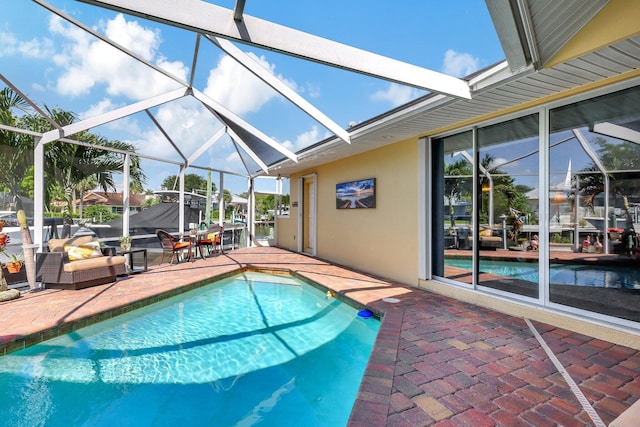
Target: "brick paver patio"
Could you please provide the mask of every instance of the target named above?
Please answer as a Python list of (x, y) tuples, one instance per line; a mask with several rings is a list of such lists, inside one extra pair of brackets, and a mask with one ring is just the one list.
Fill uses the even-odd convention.
[[(55, 336), (186, 290), (244, 267), (290, 271), (314, 281), (324, 288), (334, 290), (340, 298), (347, 298), (380, 314), (382, 324), (349, 421), (349, 426), (556, 426), (607, 425), (640, 397), (640, 357), (638, 351), (544, 324), (514, 317), (333, 265), (318, 259), (274, 248), (249, 248), (195, 262), (153, 267), (146, 273), (121, 279), (114, 283), (76, 291), (47, 290), (24, 294), (20, 299), (0, 304), (0, 354)], [(400, 301), (383, 301), (390, 298)]]

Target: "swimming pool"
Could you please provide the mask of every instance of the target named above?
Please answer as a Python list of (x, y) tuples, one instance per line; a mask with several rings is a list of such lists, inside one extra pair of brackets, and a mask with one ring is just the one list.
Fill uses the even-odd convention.
[(273, 276), (260, 273), (245, 273), (171, 299), (4, 356), (0, 358), (0, 412), (5, 426), (114, 426), (157, 426), (186, 424), (190, 426), (226, 426), (279, 425), (331, 426), (346, 424), (379, 327), (379, 320), (358, 318), (356, 309), (324, 294), (316, 288), (288, 276)]
[[(555, 285), (575, 285), (591, 287), (599, 287), (629, 289), (640, 289), (640, 269), (622, 266), (607, 266), (603, 265), (593, 266), (573, 264), (550, 264), (550, 284)], [(490, 260), (483, 259), (479, 267), (482, 272), (538, 283), (539, 281), (538, 264), (525, 262)], [(445, 265), (471, 270), (472, 263), (471, 259), (445, 259)]]

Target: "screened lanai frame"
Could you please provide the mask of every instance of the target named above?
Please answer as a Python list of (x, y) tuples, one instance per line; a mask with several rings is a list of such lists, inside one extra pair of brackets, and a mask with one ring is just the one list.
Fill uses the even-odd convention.
[[(550, 155), (549, 150), (571, 139), (575, 140), (594, 165), (596, 172), (601, 174), (604, 187), (603, 212), (611, 213), (612, 208), (609, 193), (609, 177), (616, 174), (633, 172), (637, 178), (640, 171), (618, 170), (607, 167), (579, 129), (574, 129), (571, 138), (557, 139), (550, 139), (549, 114), (561, 108), (570, 108), (585, 102), (592, 103), (597, 108), (599, 100), (632, 90), (637, 94), (640, 89), (640, 81), (638, 78), (545, 104), (541, 107), (532, 108), (462, 128), (425, 140), (425, 150), (424, 155), (428, 164), (434, 164), (434, 158), (442, 154), (435, 148), (441, 145), (436, 142), (443, 138), (460, 136), (484, 127), (506, 122), (533, 114), (540, 116), (539, 132), (541, 137), (540, 146), (538, 186), (543, 189), (540, 193), (538, 232), (541, 238), (539, 257), (539, 282), (540, 294), (532, 298), (519, 294), (513, 289), (509, 291), (483, 286), (479, 278), (479, 263), (482, 252), (475, 247), (472, 254), (473, 276), (472, 280), (460, 282), (454, 273), (450, 278), (438, 270), (439, 263), (444, 261), (444, 252), (436, 234), (442, 219), (446, 228), (447, 222), (438, 212), (437, 202), (443, 198), (437, 192), (441, 182), (434, 174), (431, 186), (434, 192), (432, 197), (433, 209), (426, 208), (426, 212), (433, 211), (432, 221), (426, 224), (435, 236), (430, 240), (432, 245), (425, 250), (422, 256), (426, 257), (424, 274), (426, 278), (434, 278), (447, 284), (490, 293), (509, 299), (553, 308), (562, 311), (589, 317), (619, 327), (637, 329), (638, 313), (632, 314), (625, 313), (623, 307), (600, 311), (578, 303), (567, 304), (558, 299), (556, 280), (550, 278), (549, 266), (557, 254), (550, 250), (550, 233), (552, 224), (547, 220), (554, 211), (553, 198), (555, 192), (563, 192), (569, 195), (579, 192), (580, 188), (576, 188), (576, 177), (587, 172), (574, 170), (555, 171), (549, 167)], [(593, 126), (592, 138), (598, 134), (605, 136), (608, 142), (631, 146), (640, 145), (639, 133), (630, 128), (611, 127), (617, 131), (625, 130), (624, 134), (615, 134), (610, 130), (602, 130), (597, 124)], [(581, 246), (581, 242), (576, 231), (569, 245), (575, 257), (595, 257), (596, 251), (591, 251), (587, 254)], [(612, 225), (608, 214), (605, 214), (603, 224), (598, 224), (599, 230), (605, 230), (602, 252), (605, 256), (610, 248), (606, 230)], [(605, 258), (604, 264), (600, 263), (600, 268), (614, 268), (633, 265), (634, 260), (621, 253), (618, 259), (621, 263), (609, 267)], [(478, 221), (477, 208), (472, 209), (474, 241), (478, 241)], [(477, 189), (480, 185), (479, 180), (485, 173), (478, 168), (473, 175), (473, 187)], [(555, 189), (553, 173), (561, 175), (565, 185), (560, 189)], [(478, 205), (479, 190), (473, 192), (473, 207)], [(634, 305), (638, 302), (630, 294), (623, 299)], [(472, 154), (479, 151), (474, 137), (473, 147), (468, 147)], [(573, 153), (565, 151), (563, 161), (567, 162)], [(637, 226), (639, 222), (637, 212), (634, 218), (636, 234), (639, 230)], [(607, 296), (599, 296), (599, 302), (607, 304)], [(634, 108), (635, 117), (640, 117), (640, 109)], [(501, 164), (509, 163), (510, 159), (506, 158)], [(457, 144), (454, 148), (456, 152), (461, 149)], [(631, 127), (637, 129), (638, 121)], [(624, 242), (616, 240), (616, 246)], [(522, 263), (529, 258), (525, 258), (518, 261)], [(572, 177), (567, 182), (565, 175)], [(459, 256), (451, 252), (454, 258)], [(577, 201), (573, 206), (577, 209)], [(611, 253), (613, 257), (619, 256)]]
[[(180, 160), (162, 158), (135, 153), (135, 156), (178, 166), (180, 170), (180, 203), (184, 204), (184, 172), (189, 168), (218, 172), (222, 184), (224, 173), (248, 178), (250, 226), (253, 227), (253, 179), (269, 173), (269, 166), (286, 159), (296, 162), (297, 156), (228, 109), (192, 86), (201, 43), (213, 44), (347, 144), (351, 142), (349, 132), (338, 125), (237, 47), (230, 41), (235, 41), (268, 49), (343, 69), (457, 97), (470, 98), (470, 89), (465, 81), (288, 28), (243, 14), (244, 1), (237, 1), (234, 11), (204, 2), (181, 2), (181, 14), (177, 14), (172, 1), (138, 1), (133, 5), (128, 1), (83, 1), (86, 3), (191, 31), (196, 35), (189, 82), (184, 81), (148, 61), (81, 22), (42, 0), (34, 0), (35, 3), (71, 24), (175, 82), (180, 88), (63, 127), (57, 124), (15, 85), (0, 74), (4, 83), (22, 95), (38, 113), (47, 119), (55, 129), (40, 135), (4, 126), (5, 130), (31, 134), (35, 138), (34, 163), (34, 200), (35, 243), (42, 243), (43, 199), (43, 146), (54, 141), (83, 144), (73, 140), (73, 134), (139, 113), (146, 113), (173, 147)], [(193, 153), (184, 153), (153, 116), (149, 109), (184, 97), (196, 99), (223, 125), (209, 140)], [(238, 174), (219, 167), (198, 165), (198, 157), (223, 137), (230, 138), (245, 166), (246, 174)], [(129, 201), (128, 170), (130, 152), (119, 152), (124, 156), (126, 165), (123, 171), (123, 187), (125, 204)], [(123, 231), (128, 232), (128, 214), (123, 220)], [(180, 211), (180, 221), (182, 225), (184, 213)], [(226, 23), (233, 23), (231, 30)], [(127, 204), (123, 210), (129, 211)]]

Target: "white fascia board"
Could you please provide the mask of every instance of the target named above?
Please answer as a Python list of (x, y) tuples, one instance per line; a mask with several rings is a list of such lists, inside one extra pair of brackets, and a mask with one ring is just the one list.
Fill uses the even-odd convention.
[(367, 124), (351, 131), (350, 134), (354, 140), (369, 133), (380, 129), (381, 128), (386, 128), (401, 120), (404, 120), (414, 115), (422, 113), (426, 111), (438, 109), (453, 102), (462, 102), (458, 99), (441, 94), (436, 94), (422, 101), (388, 114), (384, 114), (378, 119), (373, 120)]
[(526, 50), (521, 41), (518, 26), (519, 15), (516, 17), (512, 7), (512, 3), (508, 0), (494, 0), (490, 1), (486, 0), (486, 4), (491, 17), (499, 39), (511, 70), (517, 71), (530, 65), (527, 56)]
[(516, 79), (519, 79), (529, 75), (535, 72), (535, 68), (531, 65), (527, 67), (522, 68), (516, 72), (512, 72), (506, 60), (496, 65), (475, 76), (468, 82), (473, 94), (474, 93), (488, 90), (497, 86), (506, 84)]
[(225, 129), (226, 128), (222, 127), (204, 144), (199, 147), (191, 156), (186, 163), (190, 164), (196, 160), (204, 153), (217, 141), (225, 134)]
[[(194, 88), (193, 91), (193, 96), (207, 106), (223, 115), (228, 117), (271, 147), (293, 161), (297, 162), (297, 156), (289, 150), (285, 148), (238, 116), (200, 91)], [(224, 120), (218, 116), (218, 117), (224, 124)]]
[(202, 33), (210, 34), (332, 66), (398, 83), (467, 99), (471, 98), (469, 87), (465, 81), (451, 76), (323, 38), (247, 15), (240, 21), (234, 20), (234, 11), (213, 4), (198, 0), (181, 0), (180, 7), (175, 7), (175, 0), (79, 0), (83, 2)]
[(213, 36), (205, 36), (212, 42), (252, 73), (298, 107), (303, 111), (328, 129), (345, 142), (351, 143), (349, 133), (332, 120), (283, 82), (248, 55), (228, 40)]
[(105, 124), (136, 113), (180, 98), (186, 95), (187, 90), (181, 88), (170, 92), (111, 111), (101, 114), (97, 116), (73, 123), (64, 127), (60, 130), (56, 129), (43, 134), (42, 143), (45, 144), (59, 139), (65, 137)]

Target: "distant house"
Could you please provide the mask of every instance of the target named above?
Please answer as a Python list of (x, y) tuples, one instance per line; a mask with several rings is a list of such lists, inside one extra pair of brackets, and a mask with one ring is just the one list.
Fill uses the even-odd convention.
[[(96, 205), (104, 205), (110, 208), (111, 212), (115, 214), (121, 214), (124, 212), (123, 193), (95, 192), (86, 193), (82, 200), (84, 207)], [(144, 194), (129, 194), (129, 209), (132, 213), (141, 211), (143, 202), (150, 196)], [(76, 205), (78, 205), (80, 201), (76, 201)]]

